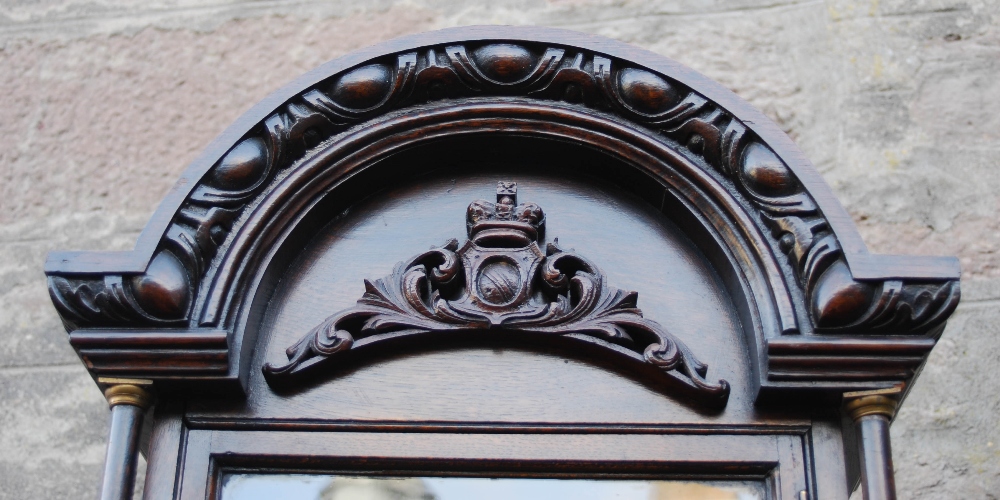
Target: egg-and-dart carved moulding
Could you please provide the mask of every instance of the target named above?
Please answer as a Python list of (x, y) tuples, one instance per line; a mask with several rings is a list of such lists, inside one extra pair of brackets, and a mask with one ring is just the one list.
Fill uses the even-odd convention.
[[(745, 245), (731, 251), (752, 261), (757, 304), (770, 303), (774, 323), (754, 339), (762, 379), (807, 385), (835, 381), (830, 389), (874, 383), (874, 387), (913, 377), (959, 300), (959, 268), (956, 258), (870, 255), (848, 215), (813, 166), (774, 123), (720, 85), (668, 59), (610, 40), (544, 28), (469, 27), (415, 35), (351, 54), (318, 69), (264, 100), (229, 129), (190, 167), (143, 232), (134, 251), (118, 253), (64, 252), (52, 254), (46, 264), (50, 295), (79, 353), (94, 373), (122, 373), (155, 377), (157, 373), (235, 373), (233, 327), (248, 284), (276, 229), (267, 226), (284, 207), (298, 204), (309, 175), (324, 175), (329, 186), (351, 172), (313, 169), (315, 156), (325, 151), (357, 151), (355, 141), (373, 144), (384, 139), (379, 133), (403, 135), (409, 125), (427, 130), (437, 126), (502, 134), (542, 135), (561, 126), (560, 133), (609, 137), (597, 148), (640, 147), (656, 161), (631, 165), (650, 183), (683, 196), (688, 208), (716, 226), (709, 231), (733, 235), (725, 243)], [(147, 362), (129, 364), (132, 357), (115, 354), (141, 351)], [(478, 129), (471, 122), (490, 124)]]
[(581, 255), (559, 248), (557, 239), (542, 251), (538, 244), (546, 223), (543, 209), (534, 203), (518, 204), (516, 182), (499, 181), (495, 203), (477, 199), (467, 207), (467, 241), (460, 246), (456, 239), (399, 263), (389, 276), (364, 283), (366, 291), (356, 305), (333, 314), (286, 350), (288, 362), (280, 366), (267, 364), (262, 368), (268, 382), (274, 384), (362, 346), (368, 347), (383, 341), (438, 332), (456, 332), (474, 336), (487, 329), (522, 334), (600, 339), (604, 346), (659, 368), (665, 375), (683, 383), (690, 394), (714, 406), (725, 406), (730, 390), (728, 382), (706, 380), (707, 366), (696, 358), (689, 348), (655, 321), (645, 318), (637, 306), (638, 294), (611, 286), (599, 268)]
[(250, 200), (264, 190), (279, 170), (288, 167), (319, 142), (369, 118), (416, 104), (450, 98), (516, 95), (541, 100), (556, 100), (611, 112), (683, 142), (689, 152), (728, 177), (755, 206), (779, 248), (792, 261), (810, 301), (812, 318), (818, 328), (920, 331), (936, 325), (954, 309), (958, 298), (957, 286), (951, 279), (919, 284), (900, 279), (874, 283), (853, 281), (836, 238), (813, 200), (782, 161), (740, 122), (699, 94), (641, 68), (624, 67), (617, 70), (614, 61), (601, 55), (555, 47), (533, 50), (513, 44), (497, 44), (470, 51), (463, 45), (436, 47), (398, 55), (393, 66), (382, 63), (361, 66), (306, 91), (263, 122), (263, 133), (240, 141), (195, 188), (181, 208), (145, 274), (84, 279), (52, 275), (49, 289), (63, 317), (73, 326), (132, 323), (186, 324), (196, 290), (232, 226)]

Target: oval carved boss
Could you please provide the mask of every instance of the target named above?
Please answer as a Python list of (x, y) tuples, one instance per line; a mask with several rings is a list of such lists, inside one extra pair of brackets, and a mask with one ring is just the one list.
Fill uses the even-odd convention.
[(165, 250), (160, 252), (155, 256), (144, 274), (132, 277), (130, 281), (132, 290), (139, 305), (147, 312), (156, 318), (165, 319), (180, 319), (186, 314), (191, 300), (191, 292), (188, 272), (174, 254)]
[(331, 99), (341, 106), (354, 110), (365, 110), (377, 107), (388, 97), (392, 88), (393, 70), (384, 64), (370, 64), (350, 71), (339, 78), (330, 88), (329, 94)]
[(664, 79), (646, 70), (637, 68), (625, 68), (619, 72), (618, 81), (622, 100), (635, 111), (648, 115), (659, 114), (672, 108), (679, 103), (682, 95), (676, 88)]
[(263, 140), (257, 137), (250, 137), (237, 144), (211, 171), (209, 181), (213, 186), (226, 191), (243, 191), (258, 183), (266, 173), (268, 168), (267, 147)]
[(530, 75), (536, 63), (537, 57), (525, 47), (511, 44), (492, 44), (475, 49), (472, 53), (473, 59), (484, 75), (495, 81), (503, 83), (512, 83), (520, 81)]

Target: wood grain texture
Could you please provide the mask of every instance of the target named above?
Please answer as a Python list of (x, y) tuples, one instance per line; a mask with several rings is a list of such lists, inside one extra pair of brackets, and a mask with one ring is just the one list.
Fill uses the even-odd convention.
[(177, 400), (160, 402), (154, 410), (153, 421), (149, 423), (152, 429), (148, 452), (146, 453), (147, 463), (146, 474), (143, 490), (143, 500), (154, 500), (160, 498), (173, 498), (177, 488), (179, 475), (183, 466), (183, 446), (186, 435), (186, 430), (182, 421), (183, 415), (181, 406)]
[(172, 374), (226, 374), (229, 369), (228, 331), (220, 330), (196, 330), (190, 331), (165, 329), (156, 331), (145, 330), (135, 331), (111, 330), (79, 330), (70, 334), (70, 342), (77, 351), (84, 363), (92, 373), (125, 376), (136, 373), (145, 375), (158, 374), (162, 377)]

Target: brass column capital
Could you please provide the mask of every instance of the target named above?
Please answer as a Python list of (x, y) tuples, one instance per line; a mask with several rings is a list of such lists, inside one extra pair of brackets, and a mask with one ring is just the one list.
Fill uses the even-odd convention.
[(890, 420), (895, 416), (899, 403), (897, 398), (902, 392), (902, 386), (893, 388), (869, 391), (850, 392), (844, 394), (845, 405), (844, 409), (855, 422), (865, 416), (874, 415), (881, 415)]
[(109, 378), (99, 378), (98, 383), (106, 387), (104, 393), (109, 405), (112, 408), (118, 405), (128, 405), (135, 406), (143, 410), (148, 409), (152, 403), (153, 397), (151, 390), (153, 381), (141, 379)]

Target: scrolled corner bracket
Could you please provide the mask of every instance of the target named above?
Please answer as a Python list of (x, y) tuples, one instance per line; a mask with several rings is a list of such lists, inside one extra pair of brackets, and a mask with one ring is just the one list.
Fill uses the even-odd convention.
[(374, 281), (365, 281), (366, 291), (354, 306), (331, 315), (285, 351), (289, 362), (282, 365), (266, 364), (261, 368), (270, 385), (276, 385), (338, 354), (389, 339), (421, 334), (491, 330), (523, 335), (597, 339), (595, 344), (627, 355), (681, 383), (695, 397), (715, 406), (725, 407), (731, 388), (726, 380), (708, 381), (706, 365), (697, 359), (689, 348), (657, 322), (643, 317), (637, 306), (638, 294), (609, 286), (602, 271), (588, 260), (551, 242), (543, 253), (538, 244), (545, 227), (544, 211), (534, 203), (517, 203), (516, 183), (499, 181), (496, 203), (477, 199), (467, 209), (467, 241), (460, 246), (456, 239), (398, 264), (390, 275)]
[[(839, 333), (862, 334), (867, 333), (919, 335), (936, 332), (956, 308), (960, 298), (960, 289), (958, 280), (930, 280), (917, 277), (874, 281), (855, 280), (840, 245), (827, 220), (813, 209), (804, 211), (778, 211), (762, 203), (762, 219), (769, 228), (779, 250), (787, 255), (798, 277), (805, 295), (812, 322), (818, 333)], [(758, 159), (757, 163), (770, 163)]]
[(49, 294), (60, 315), (67, 330), (71, 331), (81, 327), (96, 326), (142, 325), (153, 326), (182, 326), (186, 324), (193, 295), (192, 279), (186, 267), (174, 253), (168, 250), (162, 250), (154, 256), (145, 273), (133, 275), (75, 276), (48, 275)]
[(809, 284), (811, 313), (819, 331), (833, 333), (847, 331), (855, 334), (869, 332), (916, 335), (935, 335), (940, 333), (940, 328), (958, 305), (960, 298), (960, 289), (958, 281), (949, 280), (925, 281), (889, 280), (874, 282), (857, 281), (853, 278), (844, 260), (835, 260), (814, 278)]

